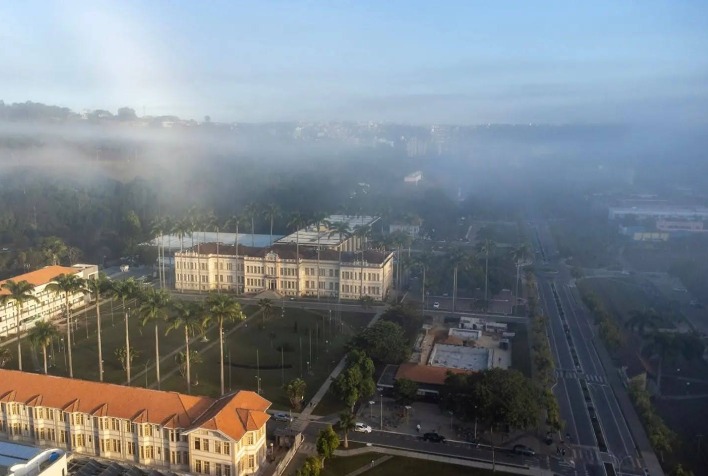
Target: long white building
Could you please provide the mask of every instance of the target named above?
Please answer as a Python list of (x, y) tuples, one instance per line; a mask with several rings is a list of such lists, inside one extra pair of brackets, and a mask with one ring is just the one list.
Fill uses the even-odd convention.
[(267, 290), (275, 291), (286, 296), (308, 296), (339, 297), (343, 299), (358, 299), (366, 295), (380, 302), (386, 298), (393, 284), (393, 253), (374, 250), (352, 251), (338, 251), (331, 249), (319, 249), (301, 245), (298, 250), (296, 245), (277, 245), (267, 248), (254, 248), (213, 243), (209, 243), (175, 254), (176, 289), (188, 291), (206, 291), (218, 289), (234, 291), (247, 294), (254, 294)]
[(219, 476), (236, 476), (256, 474), (266, 458), (266, 425), (270, 403), (254, 392), (242, 391), (216, 399), (190, 395), (0, 369), (0, 439), (27, 443), (41, 447), (59, 448), (70, 452), (185, 473)]
[[(55, 280), (61, 274), (76, 274), (85, 279), (95, 279), (98, 275), (98, 268), (94, 265), (79, 264), (71, 267), (55, 266), (50, 266), (5, 280), (0, 281), (0, 295), (10, 294), (7, 290), (1, 289), (3, 284), (11, 280), (17, 282), (26, 281), (35, 286), (33, 293), (38, 301), (32, 300), (23, 304), (21, 312), (17, 313), (16, 307), (11, 299), (5, 306), (0, 306), (0, 336), (7, 336), (16, 333), (19, 325), (22, 331), (29, 329), (37, 322), (41, 320), (48, 320), (62, 313), (65, 302), (65, 296), (48, 290), (47, 285)], [(88, 301), (89, 297), (85, 293), (79, 292), (69, 297), (69, 303), (72, 308), (84, 306)], [(20, 314), (22, 319), (20, 323)]]

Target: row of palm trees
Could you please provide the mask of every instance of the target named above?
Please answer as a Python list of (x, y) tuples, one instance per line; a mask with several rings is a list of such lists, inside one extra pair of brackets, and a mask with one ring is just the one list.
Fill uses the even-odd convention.
[[(73, 378), (72, 337), (72, 307), (70, 301), (73, 295), (89, 293), (96, 301), (97, 337), (99, 380), (104, 379), (101, 316), (101, 297), (121, 301), (125, 322), (125, 368), (128, 385), (131, 381), (131, 359), (129, 322), (131, 317), (127, 303), (137, 301), (137, 313), (141, 326), (154, 325), (156, 381), (159, 389), (161, 380), (159, 340), (161, 324), (166, 324), (166, 333), (175, 330), (183, 330), (185, 339), (186, 376), (188, 392), (191, 392), (190, 351), (190, 340), (196, 335), (202, 335), (211, 324), (218, 326), (220, 351), (220, 390), (224, 394), (224, 354), (223, 335), (224, 323), (240, 321), (245, 317), (238, 302), (230, 296), (214, 293), (201, 303), (194, 302), (172, 301), (167, 291), (145, 288), (132, 278), (122, 281), (110, 281), (101, 275), (97, 278), (86, 280), (75, 274), (62, 274), (47, 285), (47, 289), (63, 299), (66, 319), (67, 356), (69, 377)], [(34, 286), (26, 281), (15, 282), (10, 279), (1, 287), (8, 292), (0, 297), (0, 304), (7, 305), (11, 303), (15, 306), (17, 319), (16, 339), (19, 370), (22, 370), (22, 333), (23, 311), (26, 303), (38, 300), (34, 294)], [(42, 321), (35, 324), (27, 335), (33, 345), (42, 348), (44, 360), (44, 374), (48, 373), (47, 360), (47, 348), (60, 332), (58, 327), (50, 322)]]

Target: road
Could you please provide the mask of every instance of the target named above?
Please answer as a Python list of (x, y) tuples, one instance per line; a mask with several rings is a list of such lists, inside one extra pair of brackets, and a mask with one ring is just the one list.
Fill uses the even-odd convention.
[[(610, 379), (616, 380), (616, 368), (610, 367), (606, 368), (596, 346), (601, 344), (594, 334), (592, 318), (582, 302), (568, 267), (557, 259), (558, 254), (553, 239), (545, 222), (539, 221), (532, 224), (532, 231), (535, 236), (534, 245), (538, 256), (545, 261), (542, 272), (537, 273), (540, 301), (545, 315), (549, 316), (549, 336), (556, 368), (557, 381), (553, 389), (559, 403), (562, 416), (566, 422), (566, 431), (572, 435), (575, 448), (585, 448), (583, 452), (575, 451), (576, 456), (582, 455), (581, 461), (577, 461), (577, 474), (585, 474), (590, 471), (603, 474), (599, 469), (601, 463), (611, 463), (621, 474), (643, 474), (647, 456), (646, 447), (640, 453), (614, 391), (625, 391), (610, 386)], [(660, 474), (660, 467), (655, 471), (651, 460), (652, 474)], [(643, 431), (640, 427), (633, 431)]]

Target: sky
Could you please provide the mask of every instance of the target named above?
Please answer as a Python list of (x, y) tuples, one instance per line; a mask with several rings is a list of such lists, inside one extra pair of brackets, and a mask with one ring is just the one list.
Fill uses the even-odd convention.
[(638, 1), (595, 0), (591, 2), (546, 1), (267, 1), (32, 1), (1, 2), (0, 99), (7, 103), (33, 101), (65, 106), (75, 110), (134, 108), (139, 115), (174, 115), (201, 120), (206, 115), (219, 122), (312, 121), (370, 121), (420, 124), (547, 123), (708, 123), (708, 1)]

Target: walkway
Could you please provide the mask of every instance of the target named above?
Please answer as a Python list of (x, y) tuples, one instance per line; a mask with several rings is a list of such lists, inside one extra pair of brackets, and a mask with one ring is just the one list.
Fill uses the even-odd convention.
[(358, 469), (347, 474), (346, 476), (357, 476), (393, 458), (391, 454), (371, 461), (370, 465), (366, 465)]

